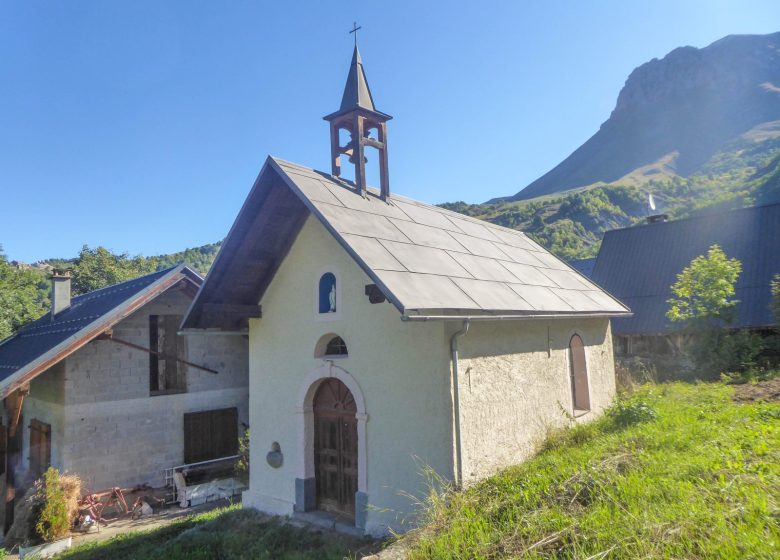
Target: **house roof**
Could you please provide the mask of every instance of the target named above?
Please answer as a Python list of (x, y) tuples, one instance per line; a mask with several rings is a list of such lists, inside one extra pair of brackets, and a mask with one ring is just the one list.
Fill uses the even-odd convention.
[(238, 216), (184, 322), (183, 328), (215, 328), (221, 326), (205, 317), (203, 307), (218, 304), (257, 305), (308, 214), (314, 215), (406, 318), (455, 318), (467, 316), (501, 316), (618, 315), (630, 312), (621, 303), (520, 232), (396, 195), (383, 202), (374, 188), (363, 198), (353, 184), (328, 174), (269, 157)]
[(761, 327), (773, 324), (770, 308), (770, 282), (773, 274), (780, 272), (780, 251), (777, 244), (780, 239), (780, 203), (706, 215), (688, 219), (638, 226), (607, 232), (604, 237), (591, 278), (618, 297), (630, 307), (635, 314), (631, 317), (615, 319), (612, 330), (617, 334), (659, 334), (669, 329), (670, 325), (665, 316), (668, 306), (667, 300), (672, 296), (670, 288), (676, 280), (679, 273), (696, 257), (705, 253), (711, 245), (718, 244), (728, 256), (742, 261), (742, 272), (736, 284), (737, 314), (736, 327)]
[(56, 315), (53, 320), (50, 313), (23, 327), (10, 337), (0, 342), (0, 395), (6, 395), (65, 358), (171, 287), (182, 281), (189, 282), (199, 286), (203, 279), (183, 264), (175, 267), (160, 271), (71, 298), (71, 306)]
[(589, 258), (569, 261), (569, 265), (583, 275), (589, 278), (592, 276), (593, 268), (595, 265), (596, 259), (595, 257)]

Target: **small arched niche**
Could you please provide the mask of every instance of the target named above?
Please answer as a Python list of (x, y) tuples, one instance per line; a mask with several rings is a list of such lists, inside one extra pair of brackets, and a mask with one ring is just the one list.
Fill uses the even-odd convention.
[(336, 276), (331, 272), (327, 272), (320, 277), (318, 287), (318, 312), (321, 314), (336, 313), (337, 309), (337, 299)]
[(331, 359), (339, 359), (348, 357), (348, 351), (346, 343), (340, 336), (333, 333), (328, 333), (320, 338), (316, 344), (314, 356), (316, 358)]

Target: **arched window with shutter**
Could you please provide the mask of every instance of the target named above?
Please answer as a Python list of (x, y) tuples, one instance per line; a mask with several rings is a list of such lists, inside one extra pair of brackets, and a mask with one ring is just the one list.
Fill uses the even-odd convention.
[(575, 334), (570, 338), (569, 349), (569, 363), (573, 401), (573, 407), (576, 412), (582, 412), (589, 411), (590, 407), (588, 377), (584, 343), (579, 335)]

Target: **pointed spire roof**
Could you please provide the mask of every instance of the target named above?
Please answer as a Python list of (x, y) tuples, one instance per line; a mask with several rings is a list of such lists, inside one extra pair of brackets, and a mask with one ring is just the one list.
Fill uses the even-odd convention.
[(326, 120), (336, 117), (355, 110), (362, 110), (370, 112), (387, 120), (393, 117), (376, 110), (363, 66), (362, 61), (358, 47), (355, 45), (354, 51), (342, 98), (341, 105), (338, 111), (325, 117)]
[(354, 49), (352, 60), (344, 91), (340, 108), (340, 112), (348, 111), (357, 108), (362, 108), (375, 112), (375, 108), (366, 77), (358, 47), (356, 45)]

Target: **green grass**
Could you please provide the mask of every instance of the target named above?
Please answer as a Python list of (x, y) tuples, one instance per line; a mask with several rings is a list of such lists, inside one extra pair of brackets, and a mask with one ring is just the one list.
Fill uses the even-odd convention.
[(340, 560), (351, 555), (356, 548), (368, 543), (291, 526), (263, 516), (256, 511), (233, 506), (186, 518), (155, 530), (120, 535), (104, 542), (90, 543), (76, 547), (56, 558), (60, 560), (240, 560)]
[(427, 524), (406, 540), (411, 544), (409, 559), (544, 558), (735, 558), (780, 558), (780, 404), (736, 404), (731, 397), (732, 387), (721, 384), (673, 384), (644, 387), (598, 421), (551, 435), (537, 458), (507, 470), (463, 492), (432, 497)]

